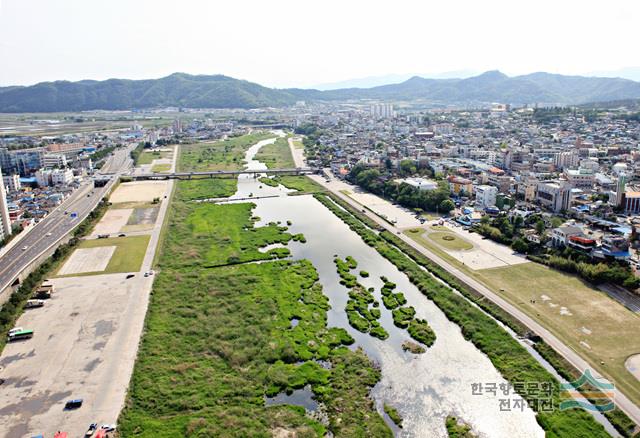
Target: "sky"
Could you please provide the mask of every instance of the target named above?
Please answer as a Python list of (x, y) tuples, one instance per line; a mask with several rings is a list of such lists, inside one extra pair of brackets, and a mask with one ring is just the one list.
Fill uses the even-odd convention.
[(637, 28), (640, 17), (640, 0), (539, 0), (532, 2), (505, 0), (390, 1), (366, 0), (258, 0), (0, 0), (0, 86), (33, 84), (41, 81), (122, 78), (138, 79), (163, 77), (174, 72), (198, 74), (222, 74), (274, 87), (305, 87), (355, 78), (399, 74), (499, 70), (509, 75), (543, 71), (566, 74), (607, 73), (630, 67), (640, 67)]

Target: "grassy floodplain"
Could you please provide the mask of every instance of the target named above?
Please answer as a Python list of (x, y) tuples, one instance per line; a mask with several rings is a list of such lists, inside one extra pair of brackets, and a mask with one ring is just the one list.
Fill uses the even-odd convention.
[(227, 170), (238, 170), (243, 168), (243, 161), (244, 155), (247, 149), (262, 140), (272, 138), (276, 135), (266, 132), (259, 132), (231, 138), (214, 142), (201, 143), (197, 143), (181, 146), (178, 167), (178, 171), (204, 171)]
[[(514, 339), (490, 317), (442, 284), (421, 267), (431, 270), (432, 264), (426, 262), (421, 266), (413, 259), (401, 252), (395, 244), (397, 237), (387, 232), (378, 235), (357, 218), (358, 213), (349, 205), (333, 197), (329, 198), (323, 194), (315, 197), (340, 218), (368, 244), (375, 249), (409, 277), (418, 289), (437, 305), (449, 319), (461, 327), (463, 336), (488, 356), (498, 371), (511, 383), (524, 382), (549, 382), (554, 389), (553, 402), (556, 407), (560, 400), (558, 381), (548, 372)], [(544, 412), (536, 402), (537, 396), (522, 389), (520, 394), (537, 414), (536, 418), (548, 437), (608, 437), (606, 431), (591, 415), (581, 410), (575, 410)], [(443, 275), (445, 281), (450, 279)]]
[(266, 164), (268, 168), (282, 169), (285, 168), (295, 168), (295, 164), (292, 157), (287, 137), (279, 137), (274, 143), (262, 147), (256, 155), (255, 159)]
[[(189, 197), (204, 181), (178, 182), (163, 246), (142, 342), (132, 380), (126, 407), (118, 421), (122, 436), (176, 437), (240, 436), (265, 437), (291, 434), (301, 437), (323, 436), (328, 429), (336, 436), (391, 437), (391, 431), (376, 410), (368, 394), (381, 376), (363, 352), (345, 348), (354, 341), (344, 329), (327, 328), (328, 299), (322, 292), (315, 269), (309, 261), (269, 260), (270, 256), (259, 251), (260, 246), (276, 241), (285, 243), (293, 237), (277, 224), (256, 228), (251, 216), (252, 204), (216, 204), (190, 202)], [(329, 420), (324, 424), (306, 415), (303, 407), (287, 405), (265, 405), (265, 397), (308, 386), (324, 406)], [(319, 360), (327, 360), (332, 366), (323, 367)], [(233, 264), (227, 264), (230, 257), (237, 257)]]

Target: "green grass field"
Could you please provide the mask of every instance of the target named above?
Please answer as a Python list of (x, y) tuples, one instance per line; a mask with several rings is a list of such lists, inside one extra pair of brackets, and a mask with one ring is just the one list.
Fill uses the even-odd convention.
[[(447, 249), (456, 251), (473, 249), (473, 245), (466, 240), (458, 236), (454, 233), (447, 231), (440, 231), (436, 232), (431, 232), (426, 234), (426, 238), (433, 240), (433, 241)], [(424, 239), (424, 236), (412, 236), (415, 240), (420, 239)]]
[(275, 178), (278, 182), (288, 188), (296, 190), (300, 192), (309, 193), (313, 193), (322, 192), (326, 191), (324, 187), (312, 180), (306, 176), (295, 176), (283, 175)]
[(177, 186), (177, 193), (179, 198), (183, 200), (191, 200), (217, 198), (228, 197), (234, 194), (237, 189), (237, 180), (234, 176), (230, 178), (210, 178), (198, 180), (189, 180), (181, 181)]
[(146, 150), (140, 154), (137, 164), (140, 165), (151, 164), (154, 159), (167, 158), (171, 158), (172, 153), (167, 151), (150, 151)]
[(150, 235), (138, 235), (140, 236), (117, 237), (102, 239), (95, 239), (85, 240), (80, 243), (78, 248), (92, 248), (108, 246), (115, 246), (116, 248), (105, 270), (103, 271), (65, 275), (65, 277), (116, 273), (135, 272), (139, 272), (150, 240)]
[(165, 173), (170, 171), (171, 169), (171, 164), (155, 164), (157, 165), (153, 165), (151, 171), (157, 173)]
[(265, 163), (269, 169), (295, 168), (295, 166), (289, 145), (287, 137), (279, 137), (275, 143), (263, 146), (257, 154), (255, 159)]
[[(125, 407), (117, 423), (123, 436), (149, 437), (204, 436), (275, 436), (322, 437), (328, 428), (335, 436), (392, 437), (391, 432), (367, 395), (381, 374), (363, 353), (344, 348), (354, 340), (342, 329), (327, 327), (328, 298), (323, 294), (316, 270), (308, 261), (269, 261), (208, 268), (209, 256), (224, 260), (231, 251), (241, 260), (252, 261), (259, 252), (257, 248), (272, 237), (285, 235), (277, 226), (254, 228), (251, 218), (251, 204), (197, 204), (180, 199), (181, 181), (170, 213), (159, 262), (160, 270), (155, 282), (145, 328)], [(329, 422), (328, 427), (307, 416), (301, 407), (288, 405), (266, 406), (264, 397), (299, 388), (310, 385), (316, 399), (325, 404)], [(324, 369), (316, 359), (330, 360), (332, 368)], [(290, 322), (293, 318), (299, 321), (294, 327)]]
[(224, 170), (238, 170), (243, 168), (243, 163), (244, 155), (247, 149), (259, 141), (262, 140), (275, 137), (275, 135), (268, 133), (260, 133), (250, 134), (210, 143), (200, 143), (185, 145), (181, 145), (178, 163), (178, 171), (201, 171)]
[[(603, 293), (574, 276), (566, 274), (533, 262), (507, 267), (475, 271), (475, 277), (537, 320), (573, 349), (590, 362), (594, 368), (614, 382), (636, 403), (640, 403), (640, 382), (626, 370), (624, 363), (629, 356), (640, 352), (640, 338), (634, 335), (640, 332), (640, 317)], [(563, 307), (571, 314), (560, 312)], [(545, 295), (550, 298), (546, 302), (541, 295)]]
[(299, 149), (304, 149), (304, 145), (301, 140), (293, 140), (293, 142), (294, 148)]

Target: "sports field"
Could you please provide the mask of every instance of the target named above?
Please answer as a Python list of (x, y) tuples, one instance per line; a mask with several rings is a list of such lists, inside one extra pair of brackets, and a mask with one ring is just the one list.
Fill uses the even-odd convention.
[[(80, 243), (79, 248), (74, 252), (63, 266), (63, 269), (58, 271), (57, 276), (86, 275), (90, 275), (114, 273), (136, 272), (140, 271), (146, 250), (150, 239), (150, 235), (138, 235), (135, 236), (85, 240)], [(72, 273), (73, 269), (69, 268), (69, 273), (65, 268), (69, 262), (80, 257), (76, 255), (77, 251), (84, 249), (102, 248), (103, 247), (115, 247), (107, 265), (103, 268), (97, 264), (95, 271), (88, 271), (84, 270), (80, 273)]]

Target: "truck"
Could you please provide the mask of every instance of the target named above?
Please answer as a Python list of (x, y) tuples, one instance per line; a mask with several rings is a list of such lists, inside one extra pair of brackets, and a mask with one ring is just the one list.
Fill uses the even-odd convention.
[(50, 298), (54, 291), (54, 286), (51, 284), (47, 284), (46, 283), (38, 287), (35, 293), (33, 298), (38, 299), (46, 299)]
[(23, 329), (19, 331), (14, 331), (10, 333), (7, 339), (8, 342), (11, 342), (24, 339), (28, 339), (32, 338), (34, 334), (34, 330), (25, 329)]

